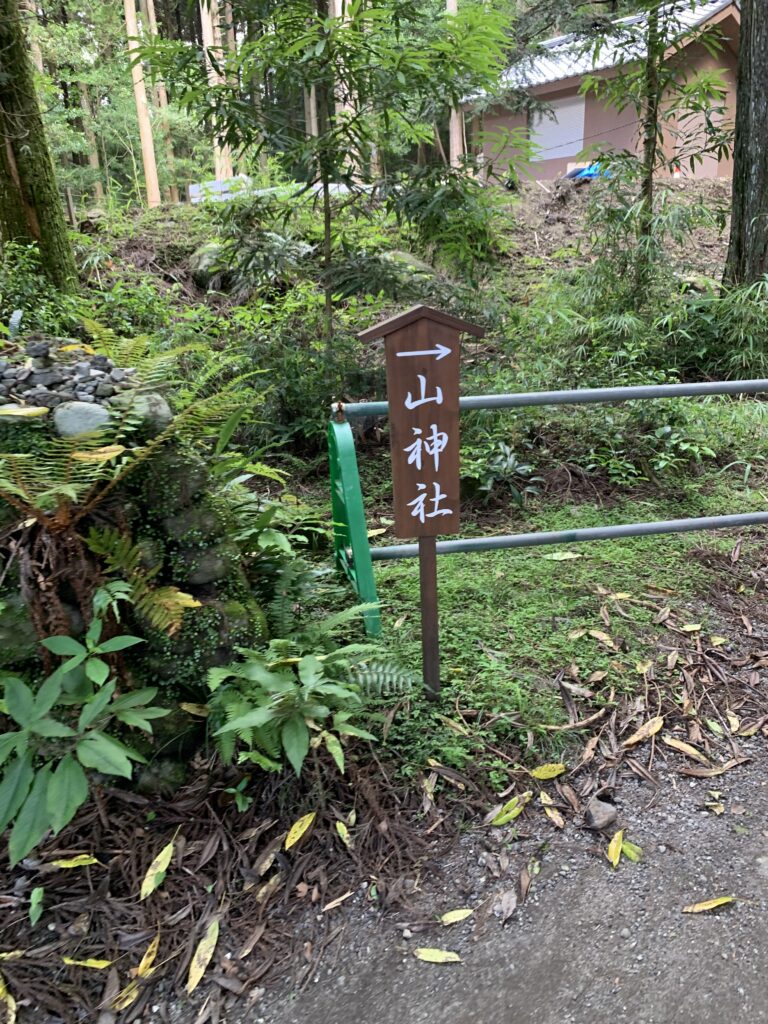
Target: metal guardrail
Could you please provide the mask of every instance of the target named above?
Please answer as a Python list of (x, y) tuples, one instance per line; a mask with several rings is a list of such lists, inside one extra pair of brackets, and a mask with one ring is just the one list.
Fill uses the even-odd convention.
[[(334, 522), (334, 541), (337, 566), (347, 575), (361, 598), (368, 603), (378, 601), (371, 563), (418, 556), (418, 544), (402, 544), (369, 548), (353, 437), (348, 421), (353, 418), (388, 415), (388, 402), (361, 402), (334, 405), (329, 431)], [(768, 524), (768, 511), (578, 529), (437, 541), (437, 554), (461, 553), (596, 541), (614, 538), (671, 534)], [(768, 393), (768, 378), (734, 381), (581, 389), (465, 397), (459, 399), (460, 410), (529, 408), (552, 405), (596, 404), (671, 398)], [(368, 613), (366, 627), (373, 636), (381, 632), (378, 613)]]
[[(484, 409), (506, 409), (571, 404), (596, 404), (682, 397), (750, 394), (768, 391), (768, 379), (752, 379), (736, 381), (634, 386), (606, 388), (593, 388), (480, 396), (467, 396), (459, 399), (460, 411)], [(347, 419), (367, 416), (386, 416), (388, 412), (388, 402), (361, 402), (336, 405), (334, 409), (342, 412)]]

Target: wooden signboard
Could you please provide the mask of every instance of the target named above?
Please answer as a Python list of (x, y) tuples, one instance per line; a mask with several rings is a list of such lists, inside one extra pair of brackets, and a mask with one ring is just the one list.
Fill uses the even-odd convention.
[(459, 503), (459, 407), (460, 339), (462, 332), (481, 337), (484, 331), (476, 326), (421, 305), (359, 334), (361, 341), (384, 337), (386, 358), (394, 503), (395, 535), (400, 538), (419, 538), (424, 676), (428, 691), (435, 696), (439, 690), (439, 650), (437, 629), (436, 536), (458, 533), (460, 524)]

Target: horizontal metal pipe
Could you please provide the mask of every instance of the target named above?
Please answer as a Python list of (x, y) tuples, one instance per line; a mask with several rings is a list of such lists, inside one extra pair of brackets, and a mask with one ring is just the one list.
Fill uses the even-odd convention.
[[(627, 524), (570, 530), (542, 532), (441, 541), (437, 542), (437, 554), (445, 554), (584, 542), (627, 537), (670, 534), (749, 526), (768, 523), (768, 512), (752, 513)], [(371, 558), (375, 561), (392, 560), (418, 556), (418, 544), (403, 544), (371, 549)]]
[[(639, 400), (697, 396), (751, 394), (768, 391), (768, 379), (749, 380), (603, 388), (590, 388), (554, 391), (462, 397), (459, 401), (460, 410), (503, 409), (566, 404), (595, 404)], [(388, 414), (388, 402), (360, 402), (341, 405), (341, 409), (347, 418), (367, 416), (383, 416)], [(334, 405), (334, 411), (339, 411), (339, 407)]]

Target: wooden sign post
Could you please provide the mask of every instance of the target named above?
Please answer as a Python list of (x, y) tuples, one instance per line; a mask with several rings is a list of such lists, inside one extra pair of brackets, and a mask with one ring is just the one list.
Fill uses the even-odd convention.
[(458, 533), (460, 524), (459, 421), (460, 334), (467, 333), (482, 338), (483, 329), (422, 305), (360, 333), (361, 341), (385, 337), (394, 503), (395, 535), (399, 538), (418, 538), (419, 550), (423, 675), (428, 695), (436, 697), (440, 689), (440, 670), (436, 554), (436, 536)]

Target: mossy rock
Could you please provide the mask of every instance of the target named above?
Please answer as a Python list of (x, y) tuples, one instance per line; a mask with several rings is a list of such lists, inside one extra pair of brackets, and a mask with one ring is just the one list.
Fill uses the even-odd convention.
[(133, 488), (137, 498), (151, 515), (163, 519), (174, 515), (193, 504), (209, 485), (209, 474), (205, 462), (198, 456), (177, 448), (172, 448), (161, 452), (151, 459), (138, 475)]
[(198, 502), (172, 516), (166, 517), (162, 524), (164, 532), (168, 538), (186, 548), (204, 547), (222, 537), (226, 531), (226, 525), (224, 517), (210, 497), (203, 496)]
[(206, 678), (209, 668), (226, 664), (238, 658), (236, 648), (254, 646), (263, 641), (265, 632), (263, 613), (256, 602), (237, 600), (233, 598), (218, 598), (186, 612), (180, 632), (172, 637), (161, 633), (147, 634), (147, 642), (137, 653), (137, 667), (147, 682), (161, 685), (156, 703), (163, 705), (165, 692), (184, 693), (191, 700), (205, 699), (208, 693)]
[(9, 668), (29, 660), (38, 654), (38, 638), (22, 597), (17, 594), (0, 595), (0, 668)]
[(239, 567), (240, 552), (236, 544), (225, 542), (208, 548), (186, 548), (177, 552), (173, 560), (173, 573), (176, 584), (193, 587), (202, 587), (221, 582), (234, 574)]

